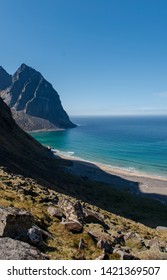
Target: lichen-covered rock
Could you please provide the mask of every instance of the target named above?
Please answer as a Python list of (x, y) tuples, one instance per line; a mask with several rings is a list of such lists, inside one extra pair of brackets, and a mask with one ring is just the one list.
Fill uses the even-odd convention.
[(13, 207), (9, 207), (5, 208), (6, 207), (0, 207), (0, 236), (7, 237), (15, 238), (16, 237), (22, 233), (24, 232), (26, 233), (27, 232), (29, 228), (31, 228), (34, 223), (34, 217), (28, 212), (27, 211), (18, 209)]
[(124, 234), (125, 245), (131, 248), (137, 248), (139, 250), (145, 248), (145, 244), (143, 239), (140, 236), (140, 235), (134, 232), (131, 232), (127, 233), (125, 236)]
[(0, 238), (0, 260), (45, 260), (49, 258), (45, 257), (47, 256), (43, 254), (36, 248), (35, 248), (27, 243), (16, 240), (10, 238), (4, 237), (6, 238)]
[(84, 219), (85, 223), (92, 223), (99, 224), (105, 227), (105, 228), (109, 228), (108, 225), (103, 221), (105, 220), (100, 217), (99, 216), (96, 212), (95, 214), (94, 212), (87, 209), (84, 209)]
[(59, 201), (59, 205), (63, 210), (66, 217), (66, 220), (69, 221), (77, 221), (82, 224), (83, 224), (84, 220), (84, 215), (85, 217), (82, 206), (80, 202), (81, 201), (78, 201), (74, 203), (67, 199), (62, 199), (64, 200)]
[(53, 217), (57, 217), (58, 219), (62, 219), (62, 218), (64, 215), (63, 211), (61, 211), (63, 210), (57, 207), (53, 207), (51, 206), (49, 207), (48, 207), (47, 211), (50, 216)]
[(165, 231), (167, 232), (167, 227), (163, 226), (158, 226), (157, 225), (156, 230), (160, 230)]
[(114, 249), (113, 253), (115, 253), (119, 255), (121, 260), (133, 260), (137, 259), (136, 260), (140, 258), (137, 258), (133, 255), (125, 252), (126, 251), (124, 251), (120, 249)]
[(83, 231), (83, 227), (82, 224), (76, 221), (70, 221), (68, 222), (63, 222), (64, 225), (67, 230), (72, 232), (75, 233), (81, 233)]

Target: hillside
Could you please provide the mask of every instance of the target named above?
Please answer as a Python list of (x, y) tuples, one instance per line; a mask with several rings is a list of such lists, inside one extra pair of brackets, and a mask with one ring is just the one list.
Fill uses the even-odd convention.
[[(72, 165), (72, 161), (66, 161), (54, 157), (51, 152), (36, 141), (21, 129), (12, 118), (11, 112), (5, 103), (0, 98), (0, 217), (0, 234), (1, 238), (0, 253), (0, 259), (9, 259), (11, 255), (13, 259), (42, 259), (46, 258), (55, 259), (167, 259), (167, 246), (166, 225), (167, 207), (151, 199), (133, 195), (125, 191), (118, 191), (117, 188), (100, 183), (95, 182), (67, 173), (66, 166)], [(34, 252), (32, 256), (28, 255), (29, 249)], [(12, 247), (20, 248), (13, 252)], [(5, 244), (8, 244), (8, 250), (5, 249)]]

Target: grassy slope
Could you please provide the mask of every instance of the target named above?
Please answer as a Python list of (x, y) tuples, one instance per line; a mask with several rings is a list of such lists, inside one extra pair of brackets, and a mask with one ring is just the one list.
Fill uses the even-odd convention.
[[(0, 199), (0, 205), (8, 205), (29, 209), (36, 217), (42, 223), (49, 228), (51, 232), (56, 231), (59, 236), (60, 248), (64, 248), (64, 244), (72, 243), (75, 251), (76, 247), (71, 240), (75, 242), (75, 238), (70, 233), (66, 233), (65, 243), (61, 235), (62, 229), (56, 222), (52, 221), (51, 224), (45, 225), (49, 219), (47, 214), (45, 205), (39, 203), (38, 199), (30, 195), (25, 195), (15, 190), (13, 179), (9, 177), (11, 172), (35, 179), (37, 187), (36, 192), (38, 193), (45, 187), (56, 190), (59, 195), (70, 196), (70, 199), (78, 199), (89, 204), (96, 211), (100, 211), (116, 223), (115, 229), (121, 227), (128, 230), (137, 230), (142, 232), (147, 235), (147, 232), (151, 232), (152, 236), (156, 233), (149, 228), (145, 228), (141, 223), (151, 227), (155, 227), (159, 225), (167, 226), (167, 207), (157, 202), (147, 198), (136, 197), (128, 193), (119, 191), (109, 186), (92, 182), (63, 172), (63, 167), (70, 163), (63, 160), (53, 158), (48, 150), (43, 147), (18, 127), (12, 118), (9, 110), (0, 98), (0, 165), (7, 167), (8, 175), (1, 171), (0, 176), (1, 181), (0, 190), (1, 194)], [(62, 257), (65, 257), (69, 254), (62, 252)], [(54, 245), (52, 244), (50, 251), (53, 250)], [(38, 194), (37, 197), (41, 196), (42, 194)], [(140, 222), (140, 224), (131, 221)], [(88, 256), (92, 254), (89, 251)], [(92, 244), (89, 239), (88, 243)], [(60, 253), (56, 255), (60, 257)], [(17, 176), (16, 180), (19, 180)]]
[[(50, 217), (47, 211), (49, 204), (41, 201), (42, 198), (46, 197), (45, 191), (48, 189), (40, 185), (35, 181), (29, 181), (14, 175), (11, 175), (1, 169), (0, 172), (0, 205), (5, 206), (12, 206), (28, 210), (33, 214), (38, 225), (52, 234), (55, 239), (48, 239), (43, 250), (53, 259), (94, 259), (102, 254), (102, 250), (98, 249), (88, 234), (87, 233), (88, 229), (86, 225), (82, 234), (73, 234), (64, 229), (64, 227), (57, 218)], [(90, 209), (104, 217), (105, 221), (110, 227), (111, 231), (113, 234), (119, 231), (126, 232), (136, 232), (143, 238), (147, 240), (156, 237), (161, 241), (167, 242), (167, 236), (163, 231), (159, 231), (135, 222), (130, 219), (123, 218), (124, 215), (120, 216), (113, 213), (115, 211), (109, 211), (105, 210), (105, 207), (100, 208), (94, 205), (86, 203), (86, 204)], [(106, 203), (111, 203), (114, 210), (118, 197), (119, 199), (119, 207), (122, 208), (127, 207), (127, 200), (126, 203), (122, 200), (121, 193), (119, 197), (117, 192), (112, 192), (112, 194)], [(148, 252), (144, 251), (140, 252), (135, 244), (127, 244), (132, 247), (132, 252), (138, 256), (145, 258)], [(86, 244), (85, 250), (83, 251), (78, 250), (78, 246), (80, 238), (83, 238)], [(68, 198), (72, 201), (76, 201), (75, 197), (70, 196), (56, 192), (55, 193), (60, 198), (64, 197)], [(115, 253), (109, 256), (112, 259), (120, 259)], [(128, 210), (133, 212), (134, 205), (128, 204)], [(153, 250), (151, 257), (156, 259), (157, 252)], [(143, 217), (147, 220), (147, 211), (143, 211)], [(160, 223), (164, 220), (160, 214), (159, 219)], [(108, 196), (108, 192), (106, 198), (104, 194), (102, 199), (106, 199)], [(141, 208), (140, 206), (137, 212), (140, 212)], [(19, 183), (19, 190), (17, 187)], [(148, 258), (150, 258), (149, 254)]]

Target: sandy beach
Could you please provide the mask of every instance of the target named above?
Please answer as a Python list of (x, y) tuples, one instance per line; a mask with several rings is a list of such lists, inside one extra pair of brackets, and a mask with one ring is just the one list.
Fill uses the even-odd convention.
[(72, 162), (71, 166), (67, 168), (67, 172), (80, 176), (84, 179), (88, 179), (99, 182), (107, 184), (115, 187), (119, 189), (125, 190), (136, 194), (141, 195), (147, 196), (156, 199), (162, 203), (167, 204), (167, 179), (159, 176), (141, 173), (128, 170), (121, 169), (109, 166), (104, 164), (98, 163), (93, 163), (89, 162), (79, 159), (62, 155), (57, 155), (62, 158), (63, 158)]

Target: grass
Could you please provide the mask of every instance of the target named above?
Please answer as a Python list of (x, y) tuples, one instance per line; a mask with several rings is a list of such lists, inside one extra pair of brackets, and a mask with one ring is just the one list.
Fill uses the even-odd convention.
[[(95, 259), (102, 254), (102, 249), (97, 249), (96, 245), (92, 239), (87, 233), (87, 228), (85, 225), (83, 232), (79, 234), (74, 234), (66, 230), (57, 218), (50, 217), (47, 211), (49, 204), (40, 202), (42, 198), (46, 196), (46, 188), (33, 181), (33, 183), (22, 180), (18, 177), (11, 179), (9, 174), (1, 170), (0, 173), (0, 206), (11, 206), (26, 210), (32, 213), (35, 219), (37, 225), (51, 233), (53, 237), (46, 240), (43, 250), (52, 259)], [(79, 192), (79, 187), (74, 189), (75, 195), (71, 196), (55, 191), (54, 193), (59, 196), (59, 198), (65, 197), (75, 201), (77, 197), (82, 197), (86, 207), (93, 211), (102, 217), (111, 229), (108, 231), (115, 235), (118, 231), (127, 232), (136, 232), (143, 238), (147, 240), (154, 238), (156, 236), (162, 241), (167, 242), (167, 234), (163, 231), (158, 231), (141, 223), (141, 221), (148, 221), (153, 226), (158, 224), (164, 225), (165, 223), (166, 208), (158, 203), (153, 201), (149, 204), (144, 198), (139, 198), (136, 205), (136, 199), (131, 195), (127, 193), (121, 192), (118, 193), (115, 189), (109, 188), (106, 189), (106, 193), (104, 193), (104, 186), (97, 184), (91, 184), (87, 181), (86, 185), (81, 186), (85, 189), (85, 194)], [(133, 250), (139, 254), (141, 248), (139, 243), (135, 239), (127, 242), (127, 245)], [(85, 246), (84, 250), (79, 250), (78, 247), (81, 237), (84, 241)], [(118, 254), (110, 254), (108, 259), (119, 259)], [(147, 257), (152, 256), (150, 251), (147, 255), (140, 255)], [(16, 187), (19, 182), (21, 184), (18, 191)], [(30, 190), (33, 196), (29, 195), (28, 194)], [(86, 191), (86, 186), (88, 186), (88, 190)], [(138, 223), (138, 215), (140, 218)], [(150, 221), (150, 216), (153, 219)]]

